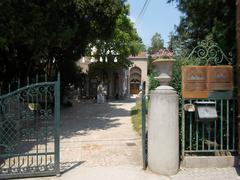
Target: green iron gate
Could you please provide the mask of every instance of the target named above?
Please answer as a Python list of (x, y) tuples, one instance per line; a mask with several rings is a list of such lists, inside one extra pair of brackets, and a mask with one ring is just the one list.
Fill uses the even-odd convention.
[(147, 136), (146, 115), (147, 114), (146, 111), (147, 111), (146, 106), (147, 106), (146, 103), (146, 82), (143, 82), (142, 84), (142, 88), (141, 105), (141, 111), (142, 127), (142, 149), (143, 165), (143, 169), (146, 169), (147, 167), (147, 145), (148, 147), (147, 140)]
[[(214, 97), (216, 98), (204, 99), (183, 99), (182, 116), (182, 158), (187, 154), (197, 154), (201, 155), (205, 154), (221, 155), (223, 152), (226, 156), (230, 153), (236, 152), (237, 148), (236, 137), (236, 98), (230, 97)], [(210, 102), (214, 102), (216, 110), (217, 110), (218, 118), (213, 121), (203, 122), (199, 122), (195, 120), (195, 116), (194, 112), (186, 112), (184, 109), (184, 104), (194, 104), (199, 101)]]
[(30, 84), (28, 78), (26, 87), (20, 87), (20, 81), (18, 81), (16, 90), (12, 91), (9, 85), (9, 93), (0, 96), (0, 179), (8, 178), (56, 175), (60, 173), (59, 162), (59, 134), (60, 112), (60, 76), (58, 75), (57, 81), (47, 81), (47, 75), (44, 82), (39, 82), (37, 75), (34, 84)]
[[(236, 106), (237, 99), (233, 91), (217, 91), (215, 92), (211, 92), (208, 98), (202, 99), (204, 98), (194, 99), (188, 98), (182, 99), (181, 128), (181, 151), (182, 159), (186, 154), (191, 155), (228, 155), (233, 153), (237, 151), (237, 143), (236, 120), (237, 113)], [(220, 48), (215, 43), (211, 42), (209, 43), (203, 42), (196, 46), (193, 50), (188, 58), (193, 58), (198, 61), (203, 65), (210, 64), (220, 65), (224, 64), (224, 59), (229, 64), (231, 64), (232, 59), (226, 56)], [(205, 122), (197, 121), (195, 112), (187, 111), (184, 109), (185, 105), (194, 105), (199, 102), (210, 103), (214, 104), (214, 108), (216, 109), (217, 116), (214, 120)]]

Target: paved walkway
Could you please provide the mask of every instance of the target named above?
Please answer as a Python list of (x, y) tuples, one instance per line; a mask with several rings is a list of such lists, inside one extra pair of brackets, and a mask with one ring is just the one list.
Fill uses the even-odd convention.
[(169, 179), (169, 178), (157, 175), (150, 172), (142, 170), (141, 138), (132, 128), (130, 112), (132, 107), (135, 105), (135, 98), (122, 101), (114, 101), (103, 104), (97, 104), (92, 102), (76, 103), (73, 107), (62, 109), (61, 114), (61, 143), (60, 147), (61, 153), (61, 171), (62, 175), (58, 178), (54, 177), (38, 178), (32, 178), (36, 180), (41, 179), (47, 180), (54, 179), (63, 179), (72, 180), (76, 179), (91, 180), (123, 180), (150, 180)]
[(103, 104), (96, 104), (91, 102), (79, 103), (70, 108), (66, 108), (61, 111), (62, 115), (61, 146), (61, 177), (32, 178), (35, 180), (50, 180), (55, 179), (77, 180), (81, 179), (86, 180), (166, 180), (170, 179), (177, 180), (231, 180), (240, 179), (237, 171), (233, 168), (221, 168), (199, 169), (182, 169), (177, 175), (170, 177), (161, 176), (147, 171), (142, 170), (141, 147), (141, 139), (133, 130), (131, 122), (130, 111), (135, 103), (134, 99), (123, 101), (116, 101)]
[(76, 161), (80, 162), (82, 167), (112, 166), (129, 164), (134, 165), (141, 165), (141, 138), (133, 131), (130, 116), (130, 111), (134, 104), (134, 100), (110, 102), (105, 104), (98, 104), (90, 102), (76, 104), (71, 108), (62, 110), (62, 122), (61, 145), (61, 162), (72, 162)]
[(192, 168), (184, 169), (180, 170), (178, 174), (174, 176), (171, 177), (172, 180), (239, 180), (240, 178), (238, 170), (232, 167), (228, 167), (230, 168)]

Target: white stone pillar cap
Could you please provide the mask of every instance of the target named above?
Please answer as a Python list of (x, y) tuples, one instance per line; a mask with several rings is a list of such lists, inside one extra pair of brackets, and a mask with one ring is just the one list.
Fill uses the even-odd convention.
[(158, 86), (156, 89), (151, 91), (151, 94), (159, 94), (157, 93), (164, 94), (177, 94), (177, 93), (173, 87), (165, 85), (161, 85), (163, 86)]

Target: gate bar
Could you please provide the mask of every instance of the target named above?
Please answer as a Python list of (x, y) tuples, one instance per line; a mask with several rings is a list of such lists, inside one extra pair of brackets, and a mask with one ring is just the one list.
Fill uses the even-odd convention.
[(146, 146), (146, 103), (145, 88), (145, 80), (142, 85), (142, 96), (141, 100), (142, 98), (141, 106), (142, 114), (141, 112), (142, 118), (142, 146), (143, 162), (143, 169), (145, 170), (147, 167), (147, 161)]
[(54, 109), (55, 113), (55, 117), (54, 121), (55, 127), (55, 144), (54, 142), (55, 148), (55, 157), (54, 155), (55, 161), (55, 171), (57, 176), (61, 175), (60, 174), (60, 136), (59, 138), (60, 132), (60, 73), (58, 73), (58, 78), (54, 88), (55, 92), (55, 105)]

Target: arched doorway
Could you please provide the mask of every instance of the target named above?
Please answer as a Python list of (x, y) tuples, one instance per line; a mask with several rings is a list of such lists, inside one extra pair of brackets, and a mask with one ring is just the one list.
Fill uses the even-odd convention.
[(138, 94), (140, 90), (141, 78), (141, 69), (137, 67), (133, 67), (132, 69), (131, 67), (130, 74), (130, 93), (133, 94)]

